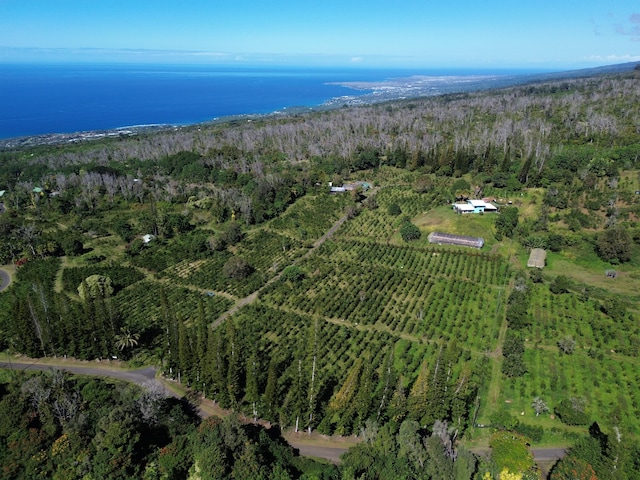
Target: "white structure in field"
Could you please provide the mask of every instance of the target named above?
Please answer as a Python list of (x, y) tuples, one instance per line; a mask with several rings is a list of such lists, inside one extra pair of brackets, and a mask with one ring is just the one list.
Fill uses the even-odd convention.
[(428, 236), (428, 240), (431, 244), (446, 245), (454, 245), (478, 248), (482, 248), (484, 244), (484, 239), (480, 237), (472, 237), (441, 232), (431, 232)]
[(457, 213), (472, 213), (497, 212), (498, 208), (491, 203), (484, 200), (468, 200), (467, 203), (453, 203), (453, 210)]

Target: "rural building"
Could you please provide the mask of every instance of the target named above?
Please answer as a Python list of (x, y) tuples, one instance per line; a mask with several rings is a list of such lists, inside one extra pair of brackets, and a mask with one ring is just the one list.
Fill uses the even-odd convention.
[(479, 237), (474, 237), (438, 232), (431, 232), (428, 237), (428, 241), (433, 244), (443, 244), (454, 245), (478, 248), (482, 248), (484, 244), (484, 239)]
[(534, 267), (542, 269), (545, 265), (546, 253), (545, 249), (537, 248), (532, 249), (527, 263), (527, 267)]
[(369, 190), (372, 186), (370, 183), (362, 181), (356, 181), (356, 182), (345, 184), (339, 187), (337, 186), (333, 186), (332, 182), (329, 181), (330, 193), (343, 193), (349, 191), (353, 191), (361, 187), (363, 191)]
[(143, 243), (146, 244), (150, 243), (150, 242), (156, 238), (155, 235), (151, 234), (145, 234), (142, 238)]
[(497, 207), (491, 203), (487, 202), (483, 200), (467, 200), (467, 203), (453, 203), (453, 210), (457, 213), (472, 213), (497, 212)]

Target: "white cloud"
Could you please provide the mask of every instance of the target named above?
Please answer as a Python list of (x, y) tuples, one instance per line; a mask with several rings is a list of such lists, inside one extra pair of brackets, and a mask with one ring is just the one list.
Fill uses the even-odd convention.
[(615, 32), (621, 35), (630, 36), (632, 41), (640, 41), (640, 13), (634, 13), (629, 16), (628, 22), (629, 20), (630, 25), (623, 25), (619, 24), (615, 25)]
[(632, 54), (618, 55), (613, 54), (611, 55), (593, 55), (586, 58), (587, 61), (591, 62), (600, 63), (605, 62), (611, 64), (623, 63), (640, 61), (640, 55), (630, 55)]

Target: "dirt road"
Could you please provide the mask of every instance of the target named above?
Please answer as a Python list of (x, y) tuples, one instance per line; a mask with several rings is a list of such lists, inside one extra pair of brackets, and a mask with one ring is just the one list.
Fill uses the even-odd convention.
[[(228, 310), (224, 313), (209, 326), (212, 328), (216, 328), (232, 315), (236, 313), (239, 309), (246, 305), (253, 303), (257, 299), (260, 292), (273, 283), (280, 279), (285, 269), (273, 277), (263, 286), (249, 295), (239, 300)], [(324, 235), (314, 242), (313, 246), (303, 255), (292, 262), (291, 265), (295, 265), (309, 256), (329, 238), (333, 235), (338, 228), (349, 218), (346, 214), (334, 223), (334, 224)]]

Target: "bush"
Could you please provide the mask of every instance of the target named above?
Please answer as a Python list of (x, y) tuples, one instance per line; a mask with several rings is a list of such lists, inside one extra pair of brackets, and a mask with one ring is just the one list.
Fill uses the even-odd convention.
[(510, 237), (514, 234), (519, 221), (519, 212), (517, 207), (501, 207), (495, 219), (495, 223), (496, 233), (500, 234), (504, 236)]
[(400, 233), (404, 241), (408, 242), (411, 241), (417, 240), (421, 237), (421, 233), (418, 227), (410, 222), (407, 222), (402, 225), (400, 229)]
[(576, 345), (576, 341), (570, 336), (565, 336), (557, 342), (559, 348), (562, 353), (569, 355), (574, 352)]
[(112, 295), (114, 291), (111, 279), (110, 277), (95, 274), (88, 277), (79, 285), (77, 289), (80, 297), (85, 301), (88, 297), (95, 298), (104, 298)]
[(228, 277), (237, 280), (241, 280), (247, 278), (253, 271), (253, 269), (246, 260), (240, 257), (234, 257), (229, 258), (223, 267), (223, 273)]
[(304, 273), (300, 267), (294, 265), (286, 267), (283, 271), (282, 278), (285, 280), (293, 282), (297, 282), (301, 280), (305, 277)]
[(629, 261), (631, 258), (632, 238), (624, 227), (614, 227), (606, 230), (598, 236), (597, 245), (597, 254), (604, 260), (615, 264)]
[(232, 222), (229, 227), (222, 235), (222, 240), (226, 243), (230, 245), (234, 245), (238, 243), (242, 240), (244, 235), (241, 228), (240, 224), (236, 222)]
[(518, 422), (513, 430), (518, 433), (525, 436), (531, 440), (532, 442), (537, 443), (541, 441), (543, 437), (544, 433), (544, 428), (541, 426), (535, 426), (522, 423)]
[(552, 293), (556, 294), (560, 294), (567, 293), (569, 290), (571, 282), (568, 277), (562, 275), (558, 275), (550, 285), (549, 289)]
[(585, 425), (589, 423), (589, 417), (585, 412), (585, 404), (584, 400), (574, 397), (562, 400), (555, 408), (554, 412), (560, 419), (564, 423), (568, 425)]
[(395, 203), (393, 203), (388, 205), (387, 211), (389, 215), (396, 216), (400, 215), (402, 212), (401, 208)]

